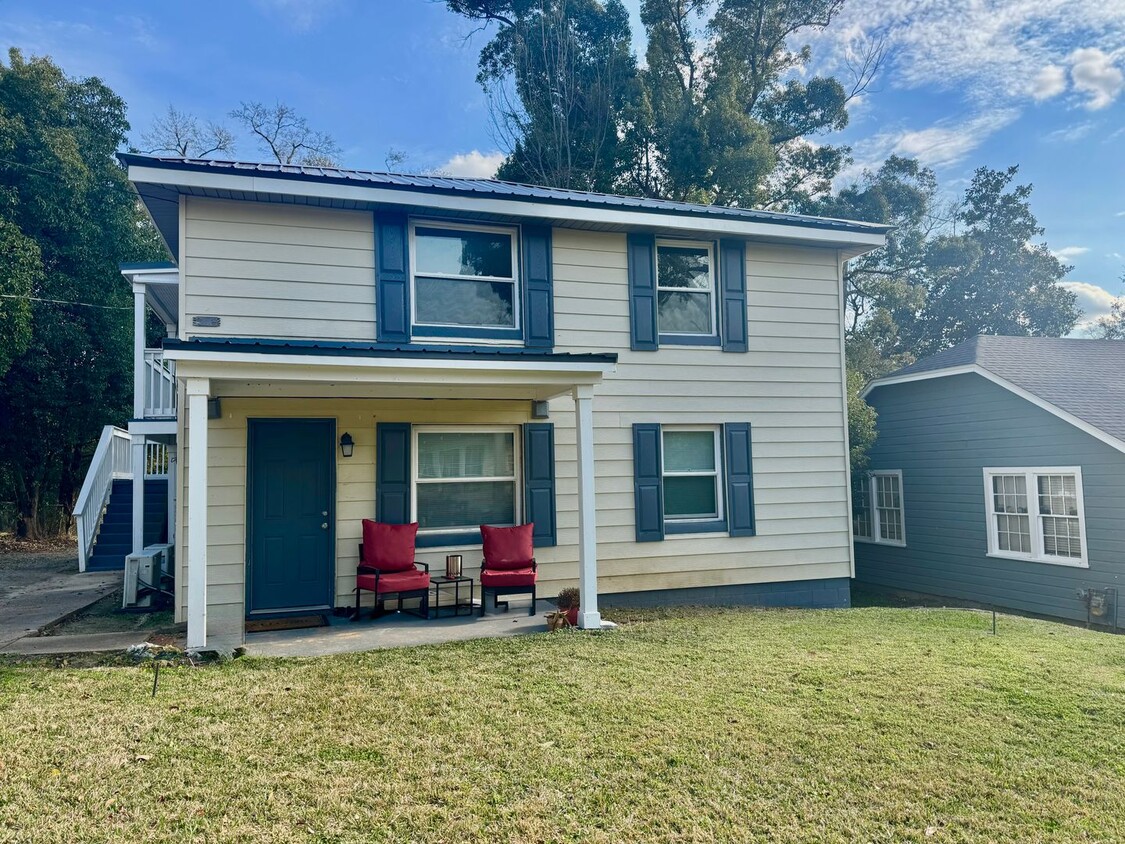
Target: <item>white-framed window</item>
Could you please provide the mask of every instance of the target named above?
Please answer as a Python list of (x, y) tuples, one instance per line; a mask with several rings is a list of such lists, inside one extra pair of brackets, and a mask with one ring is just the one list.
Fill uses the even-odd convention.
[(992, 556), (1088, 568), (1081, 471), (1080, 467), (1052, 467), (1022, 468), (984, 468), (984, 480), (987, 518), (988, 554)]
[(517, 240), (517, 230), (512, 228), (418, 220), (410, 223), (410, 260), (412, 288), (412, 321), (417, 333), (439, 336), (468, 330), (490, 332), (502, 337), (504, 332), (518, 333), (520, 326), (520, 298)]
[(519, 453), (518, 428), (514, 426), (494, 427), (457, 426), (415, 426), (412, 431), (412, 510), (419, 525), (419, 534), (456, 533), (477, 529), (481, 524), (504, 526), (519, 524), (520, 514)]
[(695, 338), (717, 337), (715, 252), (713, 243), (702, 241), (656, 240), (658, 332), (675, 344), (676, 337)]
[(879, 470), (870, 472), (853, 486), (853, 534), (856, 540), (876, 543), (906, 546), (902, 474), (901, 470)]
[(723, 519), (722, 470), (720, 428), (716, 426), (698, 427), (665, 426), (661, 429), (662, 442), (661, 447), (664, 518), (666, 524), (684, 524), (713, 522)]

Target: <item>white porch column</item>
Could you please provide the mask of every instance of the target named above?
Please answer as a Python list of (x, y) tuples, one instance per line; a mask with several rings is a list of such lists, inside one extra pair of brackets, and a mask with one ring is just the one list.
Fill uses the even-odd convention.
[(176, 507), (176, 487), (178, 444), (173, 442), (167, 446), (168, 450), (167, 483), (167, 542), (174, 545), (176, 529), (175, 515)]
[(576, 418), (579, 544), (579, 575), (581, 607), (577, 625), (583, 629), (601, 629), (601, 617), (598, 608), (597, 559), (593, 413), (592, 408), (593, 386), (584, 385), (573, 388)]
[(134, 296), (134, 396), (133, 415), (134, 419), (142, 419), (144, 414), (144, 391), (145, 387), (144, 372), (144, 355), (146, 344), (146, 331), (145, 288), (143, 284), (135, 283), (132, 285)]
[(209, 380), (205, 378), (187, 378), (186, 383), (188, 410), (187, 442), (190, 459), (188, 470), (187, 529), (188, 550), (187, 571), (187, 648), (205, 648), (207, 643), (207, 562), (208, 520), (207, 506), (208, 488), (208, 431), (207, 404), (209, 393)]
[(146, 439), (144, 435), (133, 433), (131, 442), (132, 452), (132, 554), (141, 553), (144, 547), (144, 504)]

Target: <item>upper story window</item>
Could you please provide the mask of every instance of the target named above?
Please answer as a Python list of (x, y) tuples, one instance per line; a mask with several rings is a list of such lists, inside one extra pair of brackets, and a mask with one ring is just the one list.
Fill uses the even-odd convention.
[(1075, 468), (1004, 468), (984, 469), (987, 519), (988, 555), (1083, 567), (1087, 566), (1082, 492), (1081, 469)]
[(717, 341), (715, 298), (715, 265), (713, 244), (706, 242), (674, 241), (657, 240), (656, 244), (657, 296), (657, 318), (659, 334), (666, 342), (674, 344), (684, 339), (713, 338)]
[(411, 226), (413, 305), (413, 334), (424, 336), (519, 338), (521, 334), (517, 239), (515, 229), (419, 222)]

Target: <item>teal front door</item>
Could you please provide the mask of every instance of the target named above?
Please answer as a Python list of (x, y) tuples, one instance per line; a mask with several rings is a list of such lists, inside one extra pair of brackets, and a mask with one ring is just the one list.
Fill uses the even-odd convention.
[(248, 424), (247, 561), (247, 615), (277, 613), (326, 608), (333, 605), (335, 477), (335, 419), (250, 419)]

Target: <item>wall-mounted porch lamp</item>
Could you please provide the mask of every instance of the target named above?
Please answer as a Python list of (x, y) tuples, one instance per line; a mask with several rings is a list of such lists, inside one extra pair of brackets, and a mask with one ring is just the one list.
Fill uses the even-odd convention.
[(340, 437), (339, 442), (343, 458), (348, 458), (352, 457), (354, 448), (354, 441), (350, 433), (346, 432)]

